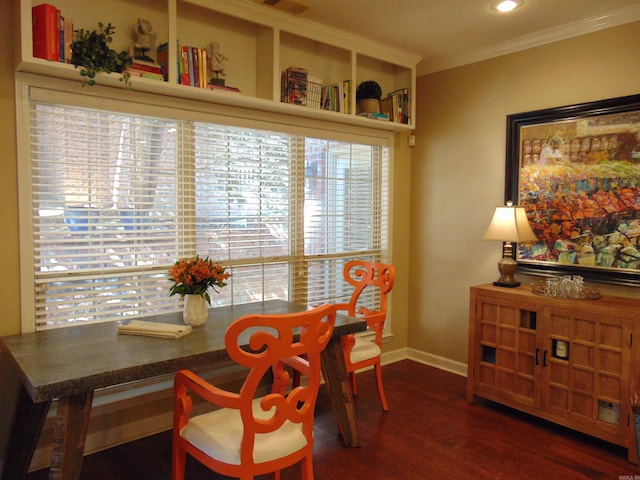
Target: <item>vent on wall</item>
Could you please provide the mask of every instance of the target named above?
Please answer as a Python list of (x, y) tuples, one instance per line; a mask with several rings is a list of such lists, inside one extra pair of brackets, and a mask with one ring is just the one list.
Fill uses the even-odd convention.
[(295, 15), (299, 15), (305, 12), (309, 9), (309, 5), (301, 1), (297, 0), (252, 0), (256, 3), (267, 6), (271, 7), (282, 12)]

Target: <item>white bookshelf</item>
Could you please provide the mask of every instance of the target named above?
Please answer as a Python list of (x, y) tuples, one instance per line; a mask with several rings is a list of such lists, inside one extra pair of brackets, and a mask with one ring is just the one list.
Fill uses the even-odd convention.
[[(97, 29), (98, 22), (115, 24), (116, 30), (111, 48), (118, 51), (128, 48), (134, 37), (134, 27), (138, 18), (149, 19), (157, 35), (156, 46), (167, 41), (169, 46), (180, 44), (205, 48), (211, 41), (217, 41), (229, 59), (225, 64), (226, 84), (241, 89), (241, 94), (215, 91), (177, 84), (177, 48), (169, 48), (169, 82), (162, 82), (139, 78), (132, 78), (134, 90), (265, 111), (273, 111), (289, 115), (395, 131), (406, 131), (414, 128), (415, 110), (415, 71), (419, 57), (357, 36), (272, 10), (248, 0), (105, 0), (101, 2), (82, 0), (54, 0), (49, 2), (74, 22), (74, 29)], [(351, 114), (339, 113), (280, 103), (280, 72), (290, 66), (302, 67), (326, 84), (350, 79), (353, 85)], [(410, 124), (401, 124), (358, 117), (355, 113), (355, 89), (363, 80), (375, 80), (382, 86), (383, 94), (402, 88), (410, 88), (411, 94)], [(40, 0), (20, 0), (20, 41), (17, 70), (80, 81), (79, 71), (71, 65), (33, 58), (31, 7), (44, 2)], [(118, 75), (99, 74), (97, 83), (110, 86), (121, 86)]]

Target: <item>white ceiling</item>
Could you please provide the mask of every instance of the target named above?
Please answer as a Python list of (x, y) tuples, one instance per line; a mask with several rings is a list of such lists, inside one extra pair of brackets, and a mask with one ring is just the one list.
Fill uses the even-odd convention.
[(509, 14), (502, 14), (490, 9), (491, 0), (301, 0), (311, 8), (296, 16), (353, 33), (420, 56), (422, 60), (417, 69), (418, 75), (445, 69), (622, 24), (640, 20), (640, 0), (524, 0), (524, 6)]

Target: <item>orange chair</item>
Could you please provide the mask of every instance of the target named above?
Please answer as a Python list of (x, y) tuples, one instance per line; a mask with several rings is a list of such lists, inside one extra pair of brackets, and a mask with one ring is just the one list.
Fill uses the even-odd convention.
[[(313, 466), (312, 462), (314, 411), (321, 378), (320, 355), (331, 337), (335, 320), (335, 308), (329, 304), (302, 313), (279, 315), (251, 315), (237, 319), (228, 329), (225, 337), (226, 349), (233, 360), (249, 369), (239, 393), (229, 392), (212, 385), (189, 370), (181, 370), (176, 375), (174, 387), (173, 463), (172, 480), (183, 480), (187, 453), (209, 468), (221, 474), (244, 480), (275, 471), (275, 478), (280, 480), (280, 470), (301, 461), (302, 479), (313, 480)], [(191, 415), (193, 394), (222, 408), (198, 415)], [(285, 365), (306, 377), (305, 386), (298, 386), (286, 393), (291, 376)], [(255, 399), (263, 380), (273, 370), (272, 392)], [(300, 340), (293, 340), (298, 331)]]
[[(353, 394), (357, 394), (355, 371), (370, 366), (374, 367), (380, 400), (384, 411), (388, 411), (388, 406), (382, 383), (381, 368), (381, 357), (382, 337), (387, 308), (387, 295), (392, 290), (395, 278), (395, 266), (387, 264), (359, 261), (346, 262), (343, 272), (345, 280), (356, 288), (350, 298), (349, 303), (336, 305), (338, 311), (345, 310), (349, 316), (364, 316), (367, 321), (369, 330), (375, 333), (375, 338), (369, 339), (351, 334), (342, 337), (342, 345), (346, 367), (349, 377)], [(358, 304), (363, 302), (361, 294), (367, 289), (379, 289), (379, 309), (374, 311)]]

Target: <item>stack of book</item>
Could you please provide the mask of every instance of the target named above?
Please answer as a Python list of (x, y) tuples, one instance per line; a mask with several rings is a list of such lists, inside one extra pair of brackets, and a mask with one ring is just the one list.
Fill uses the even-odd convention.
[[(182, 45), (178, 45), (177, 54), (177, 65), (178, 77), (177, 82), (182, 85), (186, 85), (213, 90), (234, 92), (239, 93), (240, 89), (235, 87), (210, 84), (208, 78), (208, 69), (207, 65), (208, 57), (207, 49)], [(157, 47), (157, 62), (165, 81), (168, 81), (168, 43), (166, 42)]]
[(372, 119), (385, 121), (389, 121), (389, 116), (387, 113), (369, 112), (360, 112), (356, 115)]
[(307, 106), (307, 78), (308, 74), (307, 70), (303, 68), (290, 66), (289, 68), (281, 72), (281, 102), (286, 103)]
[(352, 93), (352, 84), (351, 80), (344, 80), (346, 81), (332, 83), (328, 85), (323, 86), (322, 91), (322, 98), (321, 100), (323, 109), (336, 112), (347, 113), (347, 114), (351, 113)]
[(380, 111), (388, 115), (390, 121), (406, 124), (410, 124), (411, 101), (409, 88), (402, 88), (388, 93), (387, 97), (380, 100)]
[(33, 57), (66, 63), (71, 63), (72, 56), (71, 45), (73, 41), (73, 22), (62, 15), (60, 10), (50, 4), (42, 4), (32, 7), (32, 25)]
[(202, 88), (207, 88), (208, 84), (207, 53), (206, 49), (190, 46), (178, 45), (178, 64), (179, 84), (186, 85)]
[(208, 89), (216, 91), (224, 91), (240, 93), (240, 89), (236, 87), (232, 87), (230, 86), (213, 84), (209, 83), (207, 86)]
[(134, 59), (132, 64), (128, 70), (132, 77), (139, 77), (146, 78), (163, 81), (164, 77), (162, 69), (159, 65), (152, 62), (147, 61), (138, 59)]

